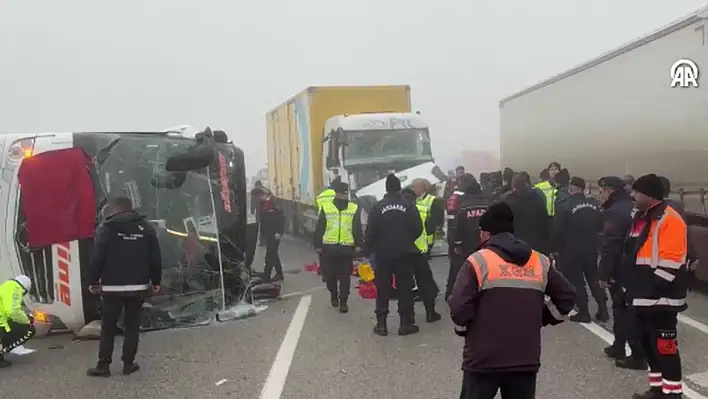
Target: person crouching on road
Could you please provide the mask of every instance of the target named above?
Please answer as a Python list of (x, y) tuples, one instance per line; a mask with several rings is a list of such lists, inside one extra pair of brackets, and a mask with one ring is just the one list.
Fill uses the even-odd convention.
[(493, 399), (500, 389), (502, 399), (535, 399), (537, 373), (540, 366), (541, 344), (541, 326), (559, 324), (575, 306), (575, 291), (571, 283), (551, 265), (549, 258), (534, 250), (530, 246), (513, 235), (514, 218), (511, 208), (502, 202), (491, 206), (479, 221), (481, 249), (470, 255), (460, 271), (449, 301), (452, 320), (457, 334), (465, 338), (462, 369), (464, 374), (461, 399)]
[(23, 274), (13, 279), (6, 281), (0, 287), (0, 368), (5, 368), (11, 366), (11, 362), (5, 359), (4, 355), (28, 341), (35, 335), (34, 319), (26, 314), (23, 309), (23, 298), (31, 289), (31, 279)]
[(138, 348), (140, 319), (143, 301), (148, 294), (159, 292), (162, 274), (162, 256), (156, 232), (143, 216), (134, 211), (131, 200), (125, 197), (119, 197), (109, 201), (110, 215), (94, 232), (94, 244), (89, 274), (89, 293), (102, 295), (102, 319), (98, 360), (97, 367), (87, 370), (87, 375), (93, 377), (109, 377), (119, 316), (124, 313), (124, 337), (122, 358), (124, 375), (128, 375), (140, 370), (135, 358)]
[(649, 368), (649, 390), (641, 394), (634, 394), (632, 399), (673, 398), (682, 398), (682, 366), (677, 344), (677, 314), (687, 309), (687, 226), (681, 215), (664, 200), (664, 190), (661, 178), (652, 173), (638, 178), (632, 186), (632, 193), (637, 211), (633, 220), (633, 225), (625, 245), (625, 259), (629, 261), (630, 284), (628, 290), (639, 320), (642, 345), (646, 351)]
[(401, 181), (391, 173), (386, 180), (386, 194), (381, 201), (375, 204), (369, 213), (364, 244), (364, 255), (374, 254), (376, 259), (375, 282), (377, 292), (376, 299), (376, 311), (377, 323), (374, 329), (375, 335), (388, 336), (387, 317), (389, 310), (389, 302), (392, 292), (392, 279), (395, 278), (396, 290), (400, 320), (399, 335), (407, 335), (419, 332), (419, 327), (412, 323), (414, 310), (413, 295), (413, 264), (416, 256), (420, 256), (420, 252), (415, 245), (416, 240), (423, 234), (423, 227), (417, 210), (414, 203), (403, 198), (401, 194)]
[(361, 250), (363, 236), (361, 221), (361, 212), (358, 206), (348, 200), (348, 185), (342, 182), (331, 185), (336, 195), (332, 200), (322, 202), (314, 238), (315, 249), (321, 256), (322, 274), (331, 296), (331, 305), (339, 308), (340, 313), (348, 313), (348, 307), (347, 301), (350, 293), (351, 272), (354, 258)]

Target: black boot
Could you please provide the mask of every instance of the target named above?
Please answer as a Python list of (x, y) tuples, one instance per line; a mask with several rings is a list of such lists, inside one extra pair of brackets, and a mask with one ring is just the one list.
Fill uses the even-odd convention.
[(331, 298), (330, 302), (332, 307), (336, 307), (335, 308), (340, 306), (340, 303), (337, 294), (331, 294)]
[(569, 317), (570, 321), (581, 323), (591, 323), (592, 321), (591, 317), (588, 311), (579, 311), (578, 313), (572, 316)]
[(617, 360), (620, 359), (626, 358), (626, 351), (624, 345), (620, 346), (614, 344), (604, 348), (604, 352), (609, 358)]
[(387, 324), (387, 315), (377, 315), (377, 323), (373, 330), (375, 334), (379, 335), (380, 336), (386, 336), (388, 335)]
[(602, 304), (598, 304), (598, 310), (596, 314), (595, 315), (596, 320), (603, 323), (608, 322), (610, 318), (606, 303), (600, 303)]
[(342, 313), (348, 313), (349, 311), (348, 305), (347, 302), (347, 298), (340, 298), (339, 301), (339, 312)]
[[(651, 387), (650, 389), (642, 393), (637, 393), (633, 394), (632, 399), (660, 399), (669, 398), (672, 396), (666, 396), (662, 393), (662, 389), (658, 387)], [(680, 395), (676, 397), (680, 397)]]
[(0, 354), (0, 368), (6, 368), (11, 366), (12, 364), (12, 362), (8, 360), (5, 359), (3, 354), (1, 352)]
[[(435, 304), (434, 300), (430, 301), (427, 301), (426, 306), (425, 304), (426, 314), (426, 322), (431, 323), (439, 321), (443, 318), (442, 317), (441, 315), (435, 311)], [(412, 323), (415, 324), (415, 322)]]
[(140, 368), (138, 364), (134, 362), (129, 362), (131, 363), (124, 363), (122, 373), (124, 375), (129, 375), (138, 371), (139, 371)]
[(102, 363), (98, 363), (98, 365), (94, 368), (88, 369), (87, 372), (87, 376), (94, 377), (110, 377), (111, 374), (110, 369), (108, 364)]
[(419, 332), (419, 328), (417, 325), (410, 323), (410, 316), (401, 316), (401, 320), (400, 325), (398, 331), (398, 335), (403, 336), (417, 333)]
[(623, 358), (615, 360), (615, 364), (618, 368), (634, 370), (640, 370), (644, 371), (647, 370), (648, 365), (645, 359), (637, 357), (633, 355), (633, 356)]

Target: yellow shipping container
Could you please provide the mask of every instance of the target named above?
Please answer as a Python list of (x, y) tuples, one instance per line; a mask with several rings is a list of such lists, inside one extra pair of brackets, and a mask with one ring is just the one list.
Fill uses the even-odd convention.
[(314, 199), (323, 188), (322, 141), (325, 134), (324, 130), (325, 122), (333, 116), (346, 114), (411, 112), (410, 86), (402, 86), (346, 86), (310, 87), (285, 102), (271, 111), (266, 115), (268, 168), (269, 186), (277, 196), (284, 200), (309, 205), (314, 205)]

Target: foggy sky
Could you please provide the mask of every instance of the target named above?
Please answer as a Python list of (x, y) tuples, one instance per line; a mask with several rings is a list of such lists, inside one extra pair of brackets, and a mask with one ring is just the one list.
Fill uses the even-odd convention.
[(413, 1), (395, 0), (361, 0), (354, 2), (315, 0), (284, 1), (198, 0), (3, 0), (0, 9), (0, 132), (27, 132), (155, 130), (182, 124), (223, 128), (246, 152), (250, 174), (265, 163), (264, 113), (302, 89), (311, 85), (411, 84), (414, 106), (430, 122), (435, 156), (442, 161), (456, 157), (461, 148), (498, 151), (498, 102), (501, 98), (651, 32), (702, 6), (707, 0), (597, 0), (593, 3), (563, 0), (498, 0), (492, 1), (463, 0)]

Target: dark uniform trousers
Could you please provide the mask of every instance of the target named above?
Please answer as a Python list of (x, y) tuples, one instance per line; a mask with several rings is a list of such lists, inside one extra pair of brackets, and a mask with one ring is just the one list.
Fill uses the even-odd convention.
[(420, 296), (423, 301), (426, 310), (432, 310), (436, 298), (439, 292), (439, 289), (434, 279), (430, 266), (428, 254), (423, 254), (414, 257), (413, 269), (414, 277), (420, 291)]
[(559, 270), (563, 273), (566, 278), (572, 283), (576, 290), (576, 303), (579, 311), (584, 312), (588, 312), (589, 301), (586, 286), (586, 280), (593, 297), (598, 304), (604, 305), (607, 300), (606, 294), (603, 288), (599, 285), (597, 252), (595, 251), (586, 254), (578, 253), (559, 253), (558, 258)]
[(463, 379), (463, 384), (460, 399), (494, 399), (500, 390), (502, 399), (535, 399), (537, 372), (510, 372), (488, 373), (474, 373), (464, 372)]
[(465, 260), (461, 255), (455, 253), (453, 249), (448, 249), (448, 257), (450, 266), (447, 281), (445, 295), (445, 299), (447, 300), (451, 294), (458, 274), (461, 267), (464, 264)]
[(615, 283), (609, 289), (612, 301), (613, 334), (615, 338), (613, 345), (618, 348), (624, 348), (626, 344), (629, 344), (633, 357), (643, 359), (646, 357), (644, 347), (641, 341), (639, 329), (639, 323), (635, 309), (631, 304), (630, 299), (619, 284)]
[(11, 321), (7, 321), (10, 328), (9, 332), (4, 330), (4, 328), (0, 327), (0, 350), (0, 355), (5, 354), (22, 345), (31, 339), (35, 335), (36, 331), (34, 326), (27, 324), (21, 324)]
[(638, 317), (641, 329), (641, 341), (646, 354), (650, 373), (660, 375), (663, 380), (674, 382), (680, 382), (682, 379), (681, 361), (677, 343), (677, 313), (670, 311), (656, 311), (649, 313), (640, 313)]
[(414, 254), (393, 258), (376, 257), (375, 280), (375, 284), (377, 293), (376, 298), (376, 307), (375, 314), (383, 316), (389, 314), (389, 301), (392, 295), (392, 280), (395, 276), (396, 295), (398, 300), (398, 312), (401, 317), (407, 319), (413, 316), (414, 312), (413, 292), (414, 280), (413, 264), (417, 255)]
[(323, 278), (330, 293), (332, 298), (347, 299), (350, 293), (351, 277), (353, 262), (352, 257), (338, 252), (324, 252), (321, 257), (321, 261)]
[(283, 268), (279, 253), (280, 239), (277, 238), (275, 233), (266, 232), (264, 233), (266, 254), (265, 255), (265, 261), (264, 274), (266, 279), (272, 278), (272, 270), (275, 269), (276, 276), (281, 277), (283, 276)]
[(117, 330), (117, 324), (121, 314), (124, 313), (124, 339), (122, 351), (122, 361), (125, 363), (132, 363), (135, 359), (138, 347), (141, 311), (143, 302), (143, 297), (139, 295), (128, 296), (108, 295), (102, 297), (102, 321), (99, 350), (99, 365), (107, 365), (111, 364)]
[(259, 225), (256, 223), (252, 223), (246, 225), (246, 242), (245, 263), (246, 267), (251, 268), (254, 259), (256, 247), (258, 242), (258, 237)]

